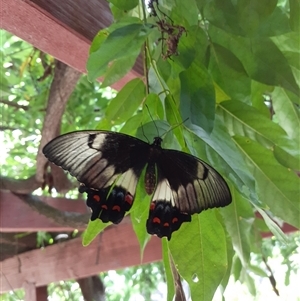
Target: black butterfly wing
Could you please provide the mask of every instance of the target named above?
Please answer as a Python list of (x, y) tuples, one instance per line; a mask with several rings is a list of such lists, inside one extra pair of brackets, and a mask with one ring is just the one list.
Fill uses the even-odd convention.
[(111, 222), (117, 224), (121, 222), (124, 217), (125, 213), (130, 210), (133, 203), (134, 198), (127, 190), (122, 187), (118, 186), (109, 187), (98, 190), (94, 190), (86, 187), (82, 185), (79, 189), (80, 193), (86, 192), (88, 196), (86, 203), (88, 207), (90, 207), (92, 212), (91, 219), (93, 221), (98, 218), (104, 223)]
[(223, 207), (231, 203), (231, 195), (227, 184), (220, 174), (208, 164), (201, 160), (191, 155), (174, 150), (168, 150), (162, 149), (160, 154), (156, 159), (158, 179), (158, 183), (154, 192), (150, 209), (149, 217), (147, 221), (147, 231), (151, 234), (155, 234), (160, 237), (167, 236), (170, 240), (172, 232), (178, 230), (182, 223), (191, 220), (191, 214), (200, 212), (210, 208)]
[(91, 220), (99, 218), (104, 222), (112, 222), (116, 224), (122, 220), (126, 212), (130, 210), (134, 199), (138, 179), (147, 161), (150, 145), (136, 138), (123, 134), (106, 131), (78, 131), (59, 136), (50, 142), (44, 147), (43, 152), (50, 161), (66, 170), (81, 183), (80, 192), (86, 192), (88, 196), (87, 199), (87, 206), (91, 207), (92, 213)]
[(191, 214), (200, 212), (209, 208), (226, 206), (232, 201), (229, 189), (225, 181), (211, 166), (195, 157), (179, 151), (162, 149), (160, 146), (162, 138), (157, 137), (152, 146), (136, 138), (123, 134), (106, 131), (81, 131), (70, 133), (57, 137), (44, 147), (43, 152), (50, 161), (66, 170), (80, 182), (84, 184), (81, 188), (81, 192), (88, 192), (87, 204), (92, 210), (92, 220), (99, 218), (104, 222), (119, 223), (132, 205), (134, 199), (137, 183), (143, 169), (147, 164), (145, 182), (145, 187), (147, 194), (154, 191), (147, 222), (147, 231), (160, 237), (166, 236), (170, 239), (173, 231), (178, 230), (182, 223), (191, 220)]
[[(129, 178), (135, 181), (139, 177), (141, 172), (147, 161), (150, 145), (136, 138), (123, 134), (106, 131), (79, 131), (62, 135), (52, 140), (44, 147), (43, 152), (48, 160), (68, 171), (72, 176), (76, 177), (79, 182), (84, 184), (86, 187), (98, 190), (112, 185), (116, 179), (126, 172), (130, 174)], [(127, 186), (134, 186), (133, 184), (127, 183)], [(121, 179), (126, 182), (126, 176)]]

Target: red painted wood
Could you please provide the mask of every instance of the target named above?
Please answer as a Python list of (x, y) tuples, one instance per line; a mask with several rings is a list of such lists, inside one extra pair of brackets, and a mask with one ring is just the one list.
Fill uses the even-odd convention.
[(145, 249), (144, 253), (141, 259), (140, 247), (131, 225), (132, 224), (124, 224), (120, 226), (111, 227), (106, 230), (87, 247), (82, 247), (82, 238), (77, 238), (69, 241), (46, 247), (45, 249), (39, 249), (23, 253), (5, 260), (1, 262), (0, 285), (0, 292), (3, 292), (23, 287), (26, 285), (30, 288), (33, 286), (44, 286), (52, 282), (56, 282), (62, 280), (82, 278), (98, 274), (103, 271), (119, 269), (144, 263), (154, 262), (162, 259), (161, 240), (156, 237), (152, 237)]
[[(44, 52), (49, 54), (79, 71), (85, 74), (86, 70), (86, 63), (89, 51), (90, 42), (89, 40), (60, 22), (48, 13), (40, 8), (30, 1), (18, 0), (1, 0), (1, 27), (31, 44)], [(141, 75), (134, 71), (132, 71), (120, 81), (112, 86), (119, 91), (129, 80)]]
[(41, 287), (36, 287), (36, 292), (37, 300), (40, 301), (47, 301), (48, 299), (48, 295), (47, 286), (43, 286)]
[[(0, 206), (1, 228), (1, 232), (35, 232), (39, 231), (54, 232), (67, 232), (75, 230), (72, 227), (60, 226), (43, 215), (35, 211), (16, 196), (9, 192), (0, 191)], [(63, 211), (83, 213), (87, 213), (89, 212), (83, 200), (74, 200), (59, 198), (58, 199), (52, 198), (45, 198), (41, 197), (47, 204)], [(86, 228), (80, 228), (77, 230), (81, 231)]]
[(25, 292), (25, 297), (24, 301), (40, 301), (37, 299), (36, 290), (35, 284), (26, 280), (25, 280), (23, 285)]
[[(75, 229), (71, 227), (63, 227), (54, 223), (43, 215), (36, 212), (16, 196), (9, 192), (0, 190), (0, 206), (1, 228), (1, 232), (35, 232), (39, 231), (56, 232), (69, 232)], [(61, 211), (74, 212), (85, 214), (90, 212), (86, 205), (84, 200), (74, 200), (63, 198), (40, 197), (40, 199), (49, 205)], [(298, 230), (298, 229), (284, 222), (281, 228), (284, 233), (290, 233)], [(271, 232), (263, 232), (261, 237), (269, 237), (273, 235)], [(256, 213), (256, 218), (262, 218), (260, 214)], [(79, 232), (85, 230), (85, 228), (78, 228)], [(131, 222), (125, 218), (123, 222)]]

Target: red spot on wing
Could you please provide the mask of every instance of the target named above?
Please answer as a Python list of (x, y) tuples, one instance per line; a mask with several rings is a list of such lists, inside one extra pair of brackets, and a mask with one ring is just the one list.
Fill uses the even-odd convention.
[(157, 223), (160, 224), (161, 222), (161, 221), (158, 217), (154, 217), (152, 220), (153, 223)]
[(98, 195), (94, 195), (93, 198), (96, 202), (100, 202), (100, 196)]
[(132, 205), (133, 199), (133, 198), (128, 192), (125, 197), (125, 202), (126, 202), (130, 205)]
[(165, 227), (169, 227), (169, 223), (167, 222), (162, 225)]
[(108, 209), (107, 205), (102, 205), (101, 208), (107, 210)]
[(172, 222), (173, 224), (177, 222), (178, 222), (178, 218), (176, 217), (175, 216), (172, 220)]
[(150, 209), (151, 211), (155, 209), (155, 203), (153, 201), (150, 205)]
[(112, 210), (116, 210), (116, 211), (120, 212), (121, 210), (120, 206), (119, 206), (116, 205), (112, 207)]

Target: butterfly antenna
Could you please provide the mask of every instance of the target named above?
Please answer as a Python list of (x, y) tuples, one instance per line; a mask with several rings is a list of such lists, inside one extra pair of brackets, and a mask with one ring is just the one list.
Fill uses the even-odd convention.
[(163, 134), (164, 135), (165, 135), (171, 131), (172, 131), (176, 128), (180, 126), (186, 122), (189, 118), (187, 118), (178, 124), (172, 127)]
[(143, 135), (146, 139), (149, 144), (150, 144), (150, 142), (146, 135), (145, 136), (143, 125), (141, 122), (141, 127)]
[(146, 107), (150, 117), (155, 126), (157, 133), (158, 138), (160, 135), (159, 136), (159, 131), (154, 119), (153, 118), (151, 114), (148, 106), (147, 105), (146, 103), (145, 105)]

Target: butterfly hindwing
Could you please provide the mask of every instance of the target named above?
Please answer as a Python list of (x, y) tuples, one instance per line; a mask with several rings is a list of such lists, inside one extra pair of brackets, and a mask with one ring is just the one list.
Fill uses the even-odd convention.
[(170, 202), (162, 201), (155, 201), (151, 202), (149, 216), (146, 223), (147, 231), (150, 234), (154, 234), (161, 238), (165, 236), (170, 240), (171, 236), (174, 231), (178, 230), (183, 222), (191, 222), (191, 215), (189, 214), (181, 213), (180, 210), (173, 206)]
[(111, 222), (115, 224), (120, 223), (125, 216), (126, 212), (130, 210), (133, 203), (134, 196), (127, 191), (123, 188), (118, 186), (110, 187), (105, 188), (100, 190), (95, 190), (88, 188), (84, 186), (81, 186), (80, 191), (81, 193), (85, 192), (88, 194), (86, 205), (91, 208), (92, 213), (91, 218), (92, 221), (98, 218), (104, 223)]

